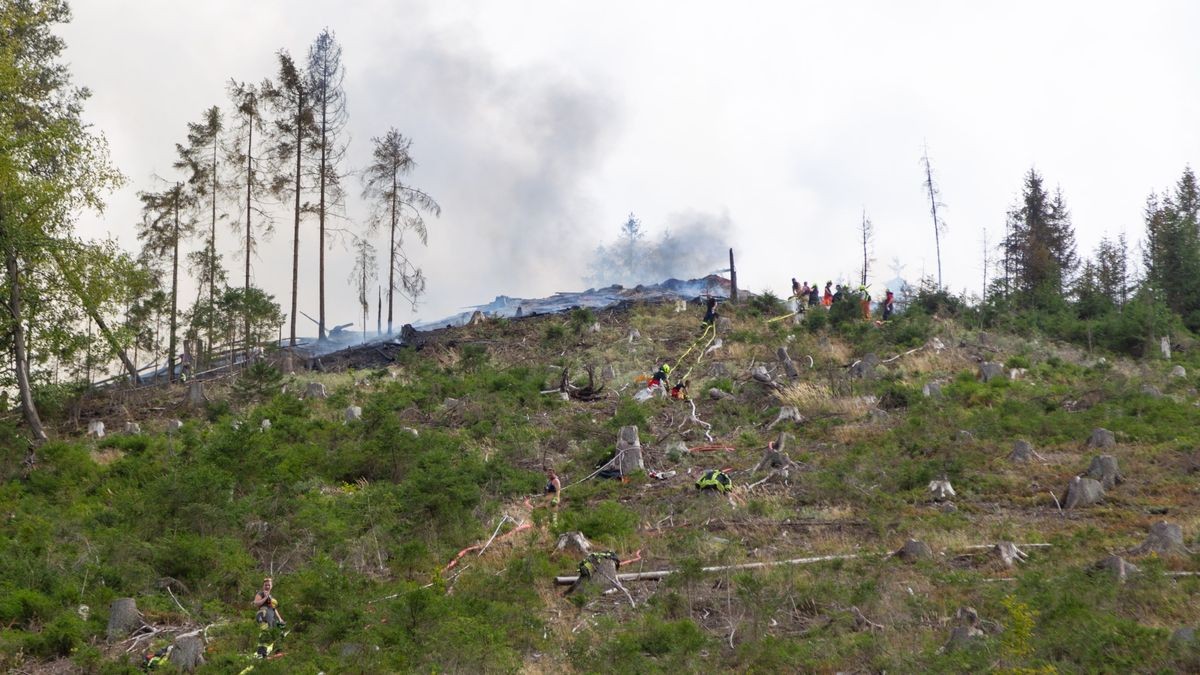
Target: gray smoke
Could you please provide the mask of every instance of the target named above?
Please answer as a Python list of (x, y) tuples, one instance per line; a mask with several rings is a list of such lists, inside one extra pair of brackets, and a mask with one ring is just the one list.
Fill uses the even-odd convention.
[(670, 278), (684, 279), (699, 278), (728, 267), (728, 249), (731, 244), (734, 225), (727, 211), (715, 214), (688, 210), (667, 216), (665, 228), (657, 234), (643, 224), (642, 229), (644, 237), (631, 243), (628, 238), (618, 237), (608, 243), (598, 246), (589, 265), (589, 274), (584, 280), (596, 286), (616, 284), (627, 286), (658, 283)]
[(361, 72), (362, 88), (348, 81), (348, 89), (374, 91), (368, 109), (353, 110), (355, 117), (378, 119), (359, 127), (383, 130), (392, 124), (414, 139), (413, 153), (419, 164), (412, 181), (440, 201), (444, 216), (430, 222), (429, 247), (416, 250), (419, 263), (425, 267), (431, 291), (443, 302), (431, 303), (421, 314), (432, 314), (477, 302), (494, 291), (514, 295), (546, 294), (553, 286), (573, 283), (588, 252), (580, 233), (590, 229), (589, 215), (597, 210), (581, 186), (600, 163), (615, 126), (614, 106), (605, 93), (580, 77), (548, 68), (504, 69), (466, 38), (449, 41), (442, 33), (435, 39), (401, 41), (387, 64), (375, 63)]

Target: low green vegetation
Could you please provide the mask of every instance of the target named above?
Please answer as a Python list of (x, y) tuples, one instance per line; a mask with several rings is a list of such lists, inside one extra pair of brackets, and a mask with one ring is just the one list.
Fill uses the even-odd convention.
[[(1190, 545), (1200, 532), (1192, 452), (1200, 443), (1200, 408), (1188, 378), (1171, 378), (1170, 367), (1200, 368), (1200, 358), (1185, 348), (1169, 363), (1069, 342), (1029, 325), (1018, 334), (973, 328), (967, 313), (948, 320), (923, 309), (948, 305), (923, 298), (886, 325), (815, 314), (797, 325), (766, 321), (777, 308), (766, 299), (751, 307), (722, 306), (734, 325), (720, 349), (704, 356), (693, 317), (662, 306), (541, 317), (448, 330), (384, 369), (322, 376), (330, 397), (301, 400), (306, 379), (258, 365), (208, 396), (213, 403), (170, 435), (153, 415), (140, 420), (145, 433), (81, 439), (66, 412), (52, 422), (59, 438), (38, 448), (31, 468), (20, 450), (0, 456), (0, 668), (21, 670), (56, 661), (82, 672), (132, 672), (127, 639), (105, 640), (109, 608), (115, 598), (133, 597), (150, 626), (209, 628), (206, 673), (243, 669), (259, 637), (249, 602), (264, 575), (272, 575), (289, 631), (282, 658), (260, 663), (254, 672), (659, 672), (671, 670), (1009, 672), (1185, 671), (1200, 667), (1195, 646), (1169, 640), (1176, 627), (1195, 625), (1200, 595), (1197, 555), (1127, 556), (1142, 570), (1121, 583), (1094, 563), (1138, 544), (1157, 519), (1179, 523)], [(632, 581), (609, 595), (587, 585), (564, 598), (553, 577), (574, 574), (579, 555), (554, 551), (557, 536), (580, 531), (597, 547), (632, 561), (620, 571), (676, 570), (661, 581)], [(1054, 502), (1096, 453), (1083, 444), (1095, 426), (1113, 431), (1125, 480), (1101, 504), (1063, 514)], [(692, 380), (695, 406), (659, 397), (639, 404), (631, 395), (664, 359)], [(631, 424), (639, 428), (645, 469), (615, 481), (593, 475), (613, 455), (618, 430)], [(564, 366), (574, 374), (607, 365), (618, 373), (597, 401), (564, 400), (556, 391)], [(788, 433), (794, 466), (785, 479), (751, 471), (780, 432)], [(725, 468), (735, 480), (733, 499), (695, 491), (695, 477), (708, 468)], [(1005, 541), (1027, 546), (1028, 560), (1008, 569), (979, 547)], [(949, 639), (961, 607), (973, 607), (982, 621), (979, 634), (959, 644)], [(908, 563), (888, 555), (911, 537), (931, 545), (935, 558)], [(928, 484), (944, 478), (955, 486), (954, 509), (930, 502)], [(1031, 441), (1041, 459), (1023, 465), (1006, 459), (1016, 439)], [(835, 561), (743, 569), (744, 563), (849, 554)], [(541, 492), (550, 466), (567, 486), (556, 508)], [(750, 363), (765, 364), (785, 386), (778, 391), (747, 376)], [(776, 365), (776, 348), (786, 344), (800, 374), (789, 380)], [(982, 360), (1019, 373), (982, 382), (976, 374)], [(847, 367), (870, 353), (882, 363), (859, 379)], [(795, 405), (805, 420), (770, 424), (784, 405)], [(170, 630), (135, 644), (144, 653), (169, 642)], [(362, 419), (345, 423), (343, 408), (361, 406)], [(632, 325), (653, 343), (625, 340)], [(19, 435), (11, 420), (0, 434)], [(711, 399), (710, 387), (733, 398)]]

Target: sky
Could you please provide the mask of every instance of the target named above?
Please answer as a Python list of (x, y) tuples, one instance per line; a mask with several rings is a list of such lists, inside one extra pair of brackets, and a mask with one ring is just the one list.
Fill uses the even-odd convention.
[[(317, 34), (328, 26), (342, 45), (348, 113), (345, 212), (338, 226), (360, 234), (369, 212), (356, 173), (368, 161), (372, 139), (394, 127), (412, 139), (417, 168), (408, 179), (440, 202), (443, 215), (429, 220), (429, 246), (409, 248), (429, 280), (419, 309), (398, 303), (397, 323), (437, 319), (501, 295), (532, 297), (585, 289), (596, 246), (613, 242), (631, 212), (653, 240), (665, 233), (697, 247), (692, 270), (663, 269), (651, 277), (696, 276), (727, 266), (727, 248), (735, 248), (740, 287), (787, 295), (792, 277), (810, 281), (857, 278), (863, 259), (859, 228), (864, 213), (874, 226), (872, 284), (937, 274), (935, 243), (920, 159), (926, 147), (942, 197), (942, 278), (952, 291), (980, 292), (985, 242), (996, 243), (1030, 167), (1063, 192), (1072, 213), (1080, 254), (1090, 255), (1099, 239), (1124, 232), (1135, 242), (1144, 236), (1141, 215), (1148, 193), (1169, 188), (1200, 155), (1200, 64), (1192, 32), (1200, 22), (1200, 2), (704, 2), (420, 1), (398, 0), (73, 0), (74, 21), (60, 30), (77, 83), (93, 90), (84, 115), (109, 141), (113, 161), (128, 179), (101, 214), (83, 214), (79, 229), (85, 237), (111, 237), (135, 251), (140, 190), (155, 190), (178, 177), (170, 165), (189, 124), (214, 104), (228, 108), (227, 83), (274, 77), (278, 49), (303, 59)], [(291, 218), (279, 211), (274, 234), (252, 258), (253, 281), (290, 309)], [(328, 324), (359, 321), (348, 235), (327, 250)], [(300, 308), (317, 315), (316, 221), (302, 225)], [(225, 227), (217, 243), (237, 284), (243, 263), (236, 234)]]

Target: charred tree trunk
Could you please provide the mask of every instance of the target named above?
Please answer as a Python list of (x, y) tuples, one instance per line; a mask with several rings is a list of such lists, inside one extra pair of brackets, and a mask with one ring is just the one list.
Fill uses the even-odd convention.
[(730, 302), (737, 302), (738, 298), (738, 290), (736, 269), (734, 259), (734, 253), (732, 248), (729, 249), (731, 289), (730, 298)]

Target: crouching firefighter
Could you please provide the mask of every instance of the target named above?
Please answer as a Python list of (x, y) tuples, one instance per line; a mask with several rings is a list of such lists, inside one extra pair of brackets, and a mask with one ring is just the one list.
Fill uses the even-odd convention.
[(671, 371), (670, 365), (664, 362), (657, 371), (652, 376), (647, 385), (647, 388), (654, 388), (656, 385), (666, 390), (669, 386), (668, 377)]
[(696, 490), (714, 490), (720, 494), (726, 494), (732, 491), (732, 482), (728, 475), (723, 471), (716, 469), (710, 469), (703, 474), (695, 483)]

